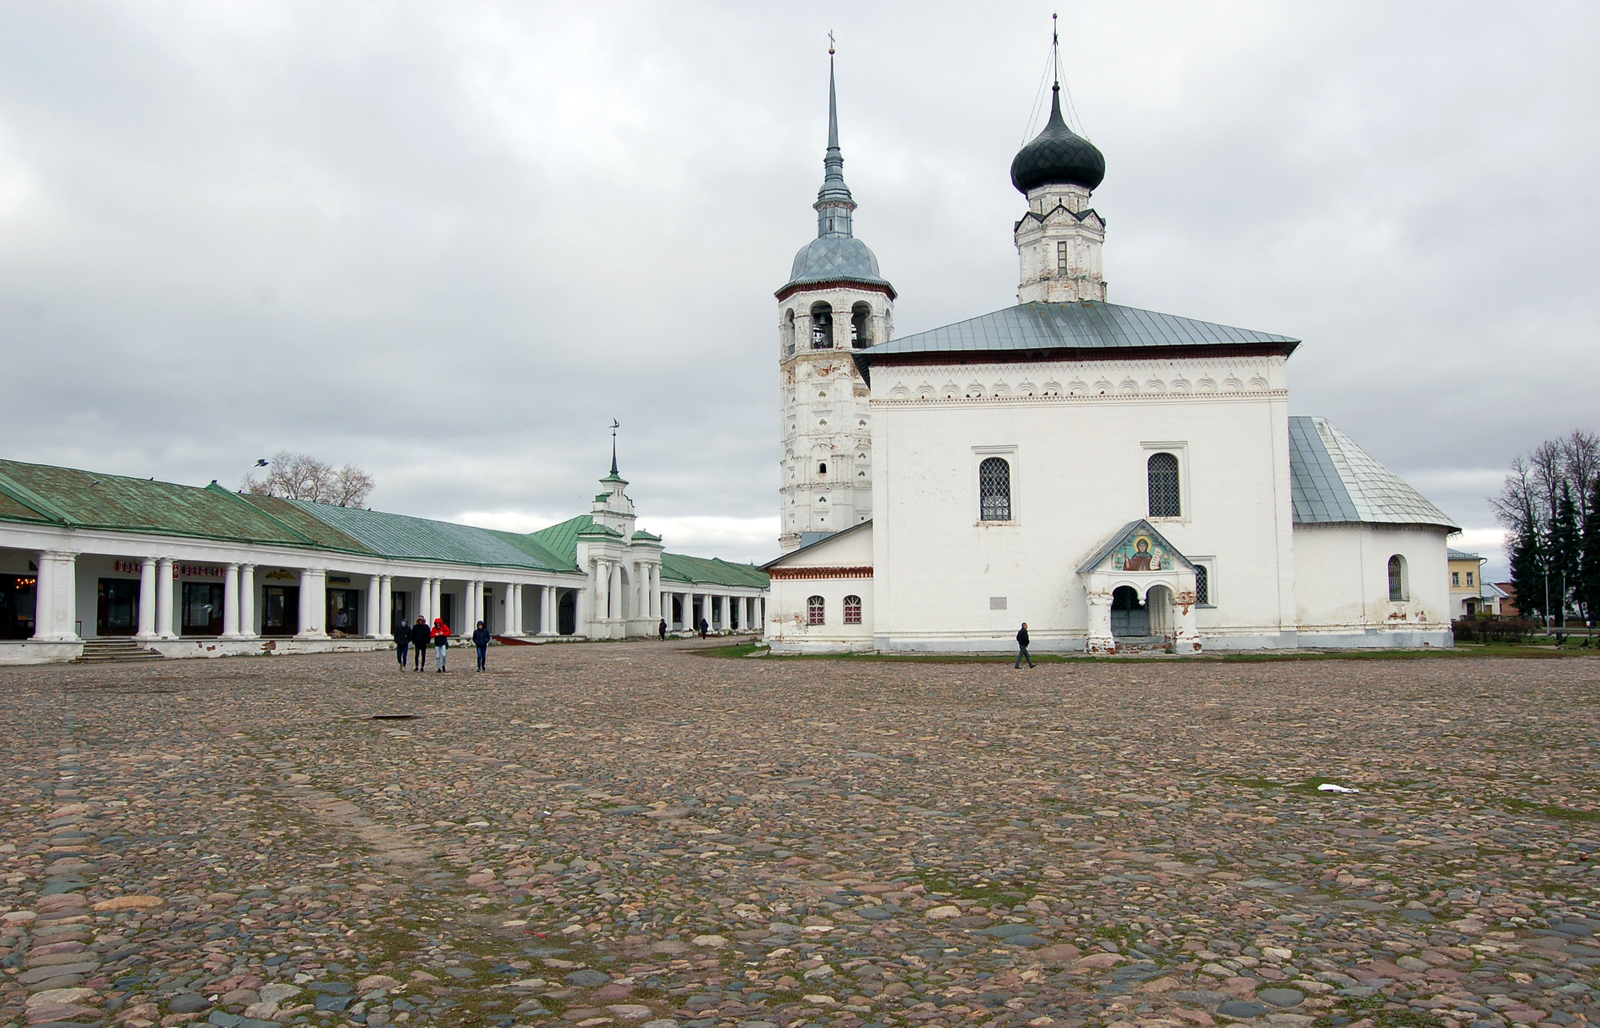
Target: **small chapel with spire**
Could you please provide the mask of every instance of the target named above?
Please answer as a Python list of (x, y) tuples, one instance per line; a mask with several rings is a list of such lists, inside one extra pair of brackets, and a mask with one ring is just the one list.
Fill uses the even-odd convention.
[(1036, 649), (1101, 653), (1149, 650), (1189, 655), (1210, 649), (1451, 645), (1445, 540), (1458, 529), (1450, 518), (1325, 419), (1289, 415), (1288, 363), (1300, 339), (1110, 303), (1103, 267), (1106, 222), (1090, 203), (1107, 172), (1104, 155), (1064, 117), (1058, 35), (1049, 54), (1054, 77), (1047, 122), (1010, 162), (1010, 182), (1027, 204), (1013, 227), (1019, 270), (1016, 305), (896, 340), (891, 332), (895, 291), (851, 226), (856, 204), (844, 180), (830, 46), (829, 129), (816, 237), (800, 250), (778, 298), (782, 442), (780, 557), (765, 566), (772, 582), (765, 636), (775, 651), (855, 649), (953, 651), (1003, 650), (1025, 621)]
[(780, 547), (787, 552), (813, 539), (868, 521), (872, 515), (871, 424), (867, 388), (850, 355), (892, 337), (894, 288), (881, 274), (875, 254), (853, 232), (853, 214), (857, 205), (844, 179), (834, 69), (834, 48), (830, 39), (827, 147), (824, 158), (824, 178), (816, 199), (817, 235), (796, 253), (788, 280), (777, 292), (780, 384), (780, 434), (782, 441), (780, 500)]

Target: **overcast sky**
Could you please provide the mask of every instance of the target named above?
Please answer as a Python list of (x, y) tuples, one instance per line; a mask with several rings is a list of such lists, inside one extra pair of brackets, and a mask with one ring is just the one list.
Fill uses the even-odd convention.
[(377, 509), (528, 530), (583, 512), (608, 466), (611, 417), (621, 420), (621, 466), (643, 519), (675, 549), (750, 560), (775, 555), (778, 440), (775, 290), (814, 229), (826, 116), (827, 31), (837, 33), (841, 135), (858, 230), (899, 292), (895, 325), (902, 336), (1014, 304), (1018, 269), (1010, 229), (1024, 204), (1007, 179), (1046, 65), (1051, 10), (1062, 12), (1064, 68), (1082, 130), (1105, 152), (1108, 172), (1093, 202), (1109, 223), (1105, 259), (1111, 301), (1303, 338), (1290, 366), (1291, 413), (1325, 415), (1469, 529), (1455, 544), (1493, 548), (1496, 527), (1485, 503), (1511, 458), (1550, 436), (1597, 425), (1600, 133), (1600, 6), (1582, 3), (1353, 3), (677, 4), (49, 2), (0, 6), (0, 329), (8, 411), (1, 456), (184, 482), (237, 484), (254, 459), (286, 448), (369, 469)]

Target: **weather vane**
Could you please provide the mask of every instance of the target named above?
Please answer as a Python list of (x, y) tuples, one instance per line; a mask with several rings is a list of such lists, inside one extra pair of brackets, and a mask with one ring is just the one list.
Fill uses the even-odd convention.
[(828, 36), (830, 43), (828, 54), (833, 55), (835, 52), (835, 45), (834, 32), (830, 29)]
[(620, 426), (619, 422), (614, 418), (611, 426), (613, 437), (613, 457), (611, 467), (611, 474), (614, 475), (618, 474), (617, 456), (617, 430)]

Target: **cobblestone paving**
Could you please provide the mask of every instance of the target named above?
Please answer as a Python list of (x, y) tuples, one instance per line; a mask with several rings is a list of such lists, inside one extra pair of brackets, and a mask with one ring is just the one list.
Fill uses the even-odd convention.
[(1596, 770), (1600, 661), (1459, 659), (1258, 663), (1067, 663), (1014, 672), (1008, 665), (711, 659), (678, 645), (639, 644), (494, 648), (486, 675), (462, 659), (449, 675), (403, 672), (384, 654), (1, 670), (0, 1025), (431, 1026), (902, 1026), (1136, 1024), (1182, 1028), (1236, 1021), (1276, 1028), (1451, 1025), (1457, 1028), (1599, 1022), (1600, 808)]

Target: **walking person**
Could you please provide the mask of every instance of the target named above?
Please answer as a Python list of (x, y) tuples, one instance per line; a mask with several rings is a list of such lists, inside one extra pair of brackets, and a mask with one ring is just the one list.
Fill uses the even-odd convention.
[(398, 662), (402, 671), (407, 670), (408, 651), (411, 641), (411, 629), (402, 619), (396, 618), (393, 623), (392, 636), (395, 643)]
[(436, 673), (445, 673), (448, 644), (451, 633), (449, 626), (440, 618), (435, 618), (431, 634), (431, 639), (434, 649)]
[(704, 639), (706, 638), (710, 627), (707, 619), (703, 616), (699, 622), (699, 632), (700, 638)]
[(1019, 647), (1019, 654), (1013, 669), (1020, 669), (1022, 662), (1026, 660), (1031, 670), (1035, 666), (1028, 652), (1030, 641), (1027, 625), (1024, 621), (1016, 636), (1016, 640)]
[(427, 649), (430, 645), (432, 634), (424, 616), (418, 615), (415, 624), (411, 626), (411, 643), (415, 658), (415, 671), (422, 672), (425, 666)]
[(477, 671), (481, 672), (486, 670), (487, 649), (491, 636), (483, 621), (478, 621), (472, 636), (472, 640), (477, 650)]
[(667, 634), (668, 628), (666, 620), (662, 618), (659, 623), (658, 628), (659, 641), (664, 641)]

